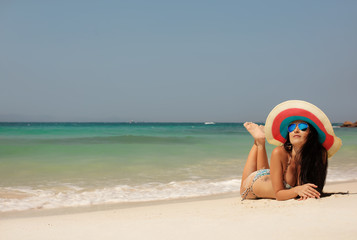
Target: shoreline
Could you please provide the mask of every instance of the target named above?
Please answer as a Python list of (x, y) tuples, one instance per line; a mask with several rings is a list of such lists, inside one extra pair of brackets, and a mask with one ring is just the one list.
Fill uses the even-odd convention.
[[(111, 211), (119, 209), (135, 208), (140, 207), (147, 207), (160, 205), (173, 204), (177, 204), (194, 202), (215, 200), (228, 199), (232, 199), (236, 198), (238, 202), (241, 201), (239, 190), (235, 192), (225, 193), (202, 196), (182, 198), (172, 199), (157, 200), (137, 202), (126, 202), (110, 204), (102, 204), (86, 206), (70, 207), (64, 207), (52, 209), (34, 209), (19, 211), (0, 212), (0, 219), (26, 218), (33, 217), (38, 217), (58, 215), (66, 215), (86, 213), (92, 212)], [(348, 194), (349, 191), (347, 186), (356, 185), (354, 192), (357, 194), (357, 180), (351, 180), (347, 181), (329, 182), (325, 184), (324, 190), (325, 196), (322, 198), (330, 197), (329, 195), (332, 193), (343, 195), (344, 194)], [(336, 187), (343, 190), (336, 192), (332, 191)], [(250, 201), (256, 201), (254, 200), (247, 200)], [(257, 200), (263, 200), (262, 198)], [(276, 201), (274, 200), (268, 200), (271, 201)]]
[(118, 206), (107, 209), (90, 209), (91, 211), (76, 212), (79, 208), (74, 208), (65, 213), (57, 214), (44, 210), (33, 211), (26, 216), (22, 216), (3, 218), (1, 215), (0, 226), (1, 237), (8, 240), (32, 239), (36, 240), (49, 239), (119, 239), (201, 239), (212, 240), (222, 238), (227, 239), (253, 238), (282, 239), (354, 239), (357, 233), (355, 226), (357, 211), (357, 181), (330, 183), (325, 186), (325, 193), (345, 193), (349, 190), (349, 194), (337, 194), (319, 199), (310, 199), (303, 201), (292, 200), (280, 201), (266, 199), (241, 201), (239, 194), (235, 196), (216, 196), (203, 199), (188, 199), (176, 201), (169, 201), (118, 207)]
[(70, 207), (64, 207), (52, 209), (34, 209), (19, 211), (0, 212), (0, 219), (24, 218), (35, 217), (51, 216), (58, 215), (66, 215), (86, 213), (94, 212), (109, 211), (123, 209), (127, 209), (141, 207), (146, 207), (162, 205), (171, 204), (176, 204), (193, 202), (214, 200), (232, 198), (240, 198), (239, 190), (236, 192), (225, 193), (203, 196), (192, 197), (172, 199), (157, 200), (137, 202), (125, 202), (109, 204), (102, 204), (86, 206)]

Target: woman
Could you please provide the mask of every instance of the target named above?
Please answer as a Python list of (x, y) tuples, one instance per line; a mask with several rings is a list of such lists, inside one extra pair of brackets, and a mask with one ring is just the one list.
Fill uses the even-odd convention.
[[(328, 158), (337, 152), (342, 144), (341, 140), (335, 136), (332, 126), (326, 115), (317, 107), (307, 102), (298, 100), (290, 100), (277, 105), (268, 116), (266, 122), (265, 127), (247, 121), (244, 125), (254, 139), (254, 144), (248, 156), (246, 164), (243, 171), (241, 189), (242, 200), (246, 199), (263, 198), (270, 198), (280, 200), (285, 200), (300, 197), (300, 201), (309, 198), (319, 198), (322, 192), (324, 186), (327, 173)], [(270, 143), (278, 146), (273, 150), (269, 167), (265, 144), (265, 138)]]

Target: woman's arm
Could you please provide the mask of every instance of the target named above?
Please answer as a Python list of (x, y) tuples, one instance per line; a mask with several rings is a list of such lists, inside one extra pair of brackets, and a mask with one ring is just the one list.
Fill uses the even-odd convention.
[(271, 175), (271, 179), (273, 187), (277, 200), (286, 200), (296, 198), (297, 196), (301, 196), (301, 199), (314, 198), (319, 198), (320, 194), (315, 188), (317, 188), (317, 186), (313, 184), (308, 183), (303, 185), (294, 187), (290, 189), (285, 189), (283, 182), (283, 162), (287, 160), (288, 156), (284, 148), (282, 147), (278, 147), (273, 150), (271, 157), (270, 171)]
[(285, 189), (283, 182), (283, 162), (287, 160), (288, 155), (283, 147), (278, 147), (273, 150), (271, 157), (270, 168), (271, 179), (276, 198), (278, 200), (286, 200), (294, 198), (298, 196), (296, 192), (291, 189)]

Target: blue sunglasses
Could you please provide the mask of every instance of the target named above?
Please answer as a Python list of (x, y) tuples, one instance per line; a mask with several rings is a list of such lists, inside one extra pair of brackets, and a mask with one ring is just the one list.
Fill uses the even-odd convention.
[(294, 131), (296, 127), (297, 125), (298, 127), (301, 131), (306, 131), (308, 128), (308, 124), (306, 123), (301, 123), (297, 124), (293, 123), (295, 124), (290, 124), (288, 127), (288, 129), (289, 133)]

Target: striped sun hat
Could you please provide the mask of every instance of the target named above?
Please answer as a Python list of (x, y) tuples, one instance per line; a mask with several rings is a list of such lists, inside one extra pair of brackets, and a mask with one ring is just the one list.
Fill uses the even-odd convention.
[(267, 141), (271, 144), (280, 146), (284, 144), (288, 135), (288, 125), (292, 122), (298, 120), (304, 121), (310, 124), (317, 130), (318, 134), (319, 141), (328, 152), (328, 157), (333, 156), (340, 148), (342, 144), (341, 139), (335, 136), (332, 125), (327, 117), (319, 108), (312, 104), (305, 101), (297, 100), (290, 100), (279, 104), (270, 112), (266, 120), (265, 127), (265, 132)]

